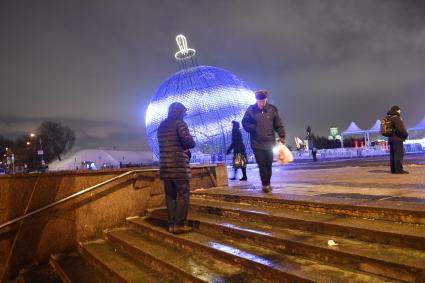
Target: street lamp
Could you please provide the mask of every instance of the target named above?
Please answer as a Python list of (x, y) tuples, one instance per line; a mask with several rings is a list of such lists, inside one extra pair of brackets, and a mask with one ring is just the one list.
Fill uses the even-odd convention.
[[(40, 155), (41, 155), (41, 166), (44, 166), (45, 165), (44, 156), (44, 152), (42, 146), (42, 141), (41, 137), (38, 137), (39, 145), (40, 146), (38, 150), (37, 149), (37, 154)], [(33, 138), (37, 137), (37, 135), (33, 133), (30, 133), (30, 137)]]

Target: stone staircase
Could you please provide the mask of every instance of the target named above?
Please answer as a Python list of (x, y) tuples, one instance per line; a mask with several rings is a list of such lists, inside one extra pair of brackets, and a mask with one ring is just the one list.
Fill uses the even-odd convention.
[[(298, 200), (287, 202), (272, 198), (228, 195), (198, 192), (191, 195), (190, 224), (195, 228), (191, 233), (174, 235), (167, 232), (166, 210), (162, 208), (149, 211), (146, 217), (128, 218), (125, 226), (105, 231), (103, 239), (79, 244), (79, 253), (52, 256), (50, 263), (62, 282), (277, 282), (425, 282), (425, 227), (414, 219), (422, 219), (421, 213), (392, 208), (355, 207), (339, 205), (330, 205)], [(337, 242), (337, 246), (328, 246), (329, 239)], [(369, 219), (372, 214), (375, 220)]]

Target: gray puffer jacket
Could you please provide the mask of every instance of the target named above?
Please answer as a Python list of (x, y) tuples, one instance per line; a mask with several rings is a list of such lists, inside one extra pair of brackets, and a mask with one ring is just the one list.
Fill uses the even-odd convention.
[(186, 110), (183, 104), (176, 102), (170, 105), (167, 118), (161, 123), (158, 129), (157, 135), (160, 153), (159, 165), (160, 169), (160, 175), (161, 179), (187, 180), (191, 178), (191, 173), (189, 164), (190, 158), (190, 153), (189, 149), (195, 147), (196, 143), (190, 133), (187, 125), (183, 120)]

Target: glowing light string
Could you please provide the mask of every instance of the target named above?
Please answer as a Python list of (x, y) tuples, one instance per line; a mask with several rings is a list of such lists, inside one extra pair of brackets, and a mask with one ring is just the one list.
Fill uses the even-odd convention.
[(182, 60), (187, 59), (194, 56), (196, 54), (196, 50), (191, 48), (188, 48), (187, 40), (185, 36), (181, 34), (180, 34), (176, 36), (176, 41), (179, 48), (179, 51), (175, 53), (175, 58), (178, 60)]
[[(185, 119), (197, 145), (192, 151), (192, 162), (205, 163), (219, 163), (227, 161), (226, 152), (231, 142), (232, 126), (231, 121), (235, 120), (240, 122), (248, 106), (255, 103), (255, 96), (246, 83), (227, 70), (211, 66), (198, 66), (196, 60), (196, 51), (190, 48), (185, 37), (180, 34), (176, 38), (179, 51), (175, 54), (180, 70), (163, 81), (150, 101), (145, 118), (148, 141), (156, 158), (160, 157), (157, 136), (157, 130), (160, 123), (167, 118), (169, 105), (174, 102), (179, 102), (186, 106), (187, 112)], [(253, 154), (249, 143), (248, 133), (241, 129), (248, 157)]]

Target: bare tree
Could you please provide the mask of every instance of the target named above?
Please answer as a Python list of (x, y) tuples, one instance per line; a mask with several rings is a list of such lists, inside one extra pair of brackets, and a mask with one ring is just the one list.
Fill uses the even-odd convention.
[(0, 155), (3, 156), (6, 152), (6, 148), (11, 149), (14, 145), (13, 141), (8, 139), (9, 138), (3, 137), (1, 134), (0, 136)]
[(12, 153), (14, 153), (14, 145), (13, 141), (0, 135), (0, 169), (5, 169), (7, 173), (8, 172), (10, 168), (10, 158)]
[(75, 143), (76, 138), (74, 130), (57, 122), (45, 121), (40, 126), (37, 130), (40, 146), (44, 153), (44, 161), (49, 162), (57, 158), (61, 161), (61, 154), (65, 153), (71, 149)]
[(26, 134), (20, 136), (15, 140), (14, 144), (15, 164), (17, 166), (23, 166), (26, 164), (29, 169), (33, 169), (39, 167), (40, 163), (37, 159), (37, 148), (35, 143), (30, 142), (30, 135)]

